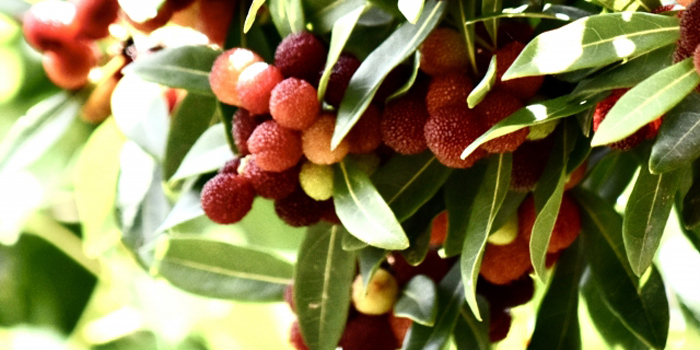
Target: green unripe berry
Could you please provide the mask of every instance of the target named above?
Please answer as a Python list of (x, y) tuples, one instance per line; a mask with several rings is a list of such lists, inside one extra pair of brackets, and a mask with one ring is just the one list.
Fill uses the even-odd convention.
[(387, 271), (383, 269), (378, 269), (368, 284), (366, 289), (364, 288), (362, 276), (359, 274), (353, 283), (352, 290), (352, 298), (355, 308), (361, 313), (369, 315), (380, 315), (389, 312), (393, 307), (398, 295), (398, 284), (395, 277)]
[(299, 177), (299, 181), (302, 188), (307, 195), (317, 201), (322, 201), (331, 198), (333, 191), (333, 167), (326, 165), (321, 165), (310, 162), (305, 162), (302, 167)]
[(499, 245), (506, 245), (512, 243), (515, 238), (517, 237), (519, 228), (518, 215), (512, 215), (510, 219), (500, 228), (491, 234), (488, 238), (488, 242), (492, 244)]

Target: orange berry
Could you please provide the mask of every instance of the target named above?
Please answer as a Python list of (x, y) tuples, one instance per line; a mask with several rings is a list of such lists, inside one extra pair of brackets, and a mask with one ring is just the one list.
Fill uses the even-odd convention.
[(470, 78), (465, 74), (452, 74), (433, 78), (429, 84), (426, 99), (427, 110), (429, 114), (433, 114), (443, 107), (456, 104), (465, 107), (467, 106), (467, 98), (473, 89), (474, 86)]
[(452, 29), (446, 28), (438, 28), (429, 34), (419, 49), (421, 56), (420, 69), (424, 72), (432, 76), (451, 74), (458, 72), (467, 72), (469, 62), (467, 48), (464, 39), (460, 33)]
[(531, 266), (528, 240), (517, 238), (512, 243), (505, 245), (501, 245), (487, 244), (481, 265), (480, 272), (482, 277), (491, 283), (501, 285), (509, 283), (521, 277), (528, 272)]
[(320, 108), (320, 104), (318, 101), (316, 89), (306, 81), (292, 77), (284, 80), (275, 86), (271, 93), (269, 106), (272, 117), (281, 125), (288, 128), (298, 130), (304, 130), (313, 124), (319, 116)]
[(227, 104), (239, 106), (240, 100), (237, 89), (236, 89), (239, 77), (243, 70), (254, 63), (264, 61), (261, 57), (252, 51), (244, 48), (234, 48), (223, 52), (218, 56), (213, 65), (209, 78), (210, 85), (213, 92), (220, 101)]
[(260, 168), (266, 171), (279, 172), (286, 170), (297, 164), (303, 155), (300, 136), (298, 132), (293, 130), (282, 127), (273, 120), (269, 120), (257, 126), (247, 141), (248, 150), (252, 153), (257, 164)]
[(246, 68), (240, 73), (236, 88), (240, 102), (240, 106), (247, 109), (254, 114), (264, 114), (269, 113), (270, 101), (270, 97), (273, 89), (284, 79), (279, 69), (264, 62), (254, 62)]
[[(554, 253), (563, 250), (572, 244), (579, 235), (581, 228), (581, 223), (579, 209), (575, 202), (568, 193), (564, 193), (559, 211), (550, 239), (549, 245), (547, 251), (549, 253)], [(529, 242), (536, 217), (535, 206), (533, 196), (527, 197), (518, 210), (519, 220), (519, 235), (527, 242)]]
[(346, 137), (334, 150), (330, 150), (331, 140), (335, 127), (336, 119), (334, 115), (330, 114), (322, 114), (318, 120), (306, 130), (302, 133), (302, 146), (304, 155), (312, 162), (318, 164), (332, 164), (340, 161), (349, 153), (350, 145)]
[(447, 234), (448, 226), (448, 212), (445, 210), (440, 213), (433, 219), (431, 229), (431, 233), (430, 246), (441, 246), (444, 242)]

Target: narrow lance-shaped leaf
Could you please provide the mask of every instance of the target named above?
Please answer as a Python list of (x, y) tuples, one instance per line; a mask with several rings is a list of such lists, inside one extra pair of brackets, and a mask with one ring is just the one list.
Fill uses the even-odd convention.
[(583, 254), (582, 245), (580, 240), (565, 250), (558, 262), (551, 282), (537, 314), (535, 329), (531, 340), (528, 349), (567, 350), (574, 350), (581, 349), (581, 334), (578, 319), (579, 284), (585, 265)]
[(497, 123), (469, 145), (461, 155), (462, 160), (467, 157), (482, 144), (496, 138), (529, 126), (537, 125), (564, 117), (570, 116), (585, 110), (594, 105), (601, 100), (603, 96), (597, 95), (584, 100), (568, 101), (568, 96), (563, 96), (524, 107)]
[[(179, 288), (208, 297), (255, 301), (266, 301), (279, 300), (285, 287), (292, 281), (293, 267), (290, 263), (267, 253), (232, 245), (227, 243), (201, 239), (179, 238), (172, 238), (168, 241), (166, 253), (158, 260), (157, 273)], [(230, 259), (233, 255), (237, 259)]]
[(245, 19), (244, 26), (244, 33), (248, 33), (248, 32), (251, 28), (252, 27), (257, 15), (257, 13), (260, 8), (265, 2), (265, 0), (253, 0), (250, 7)]
[(395, 31), (376, 49), (365, 59), (352, 77), (339, 108), (337, 120), (330, 148), (335, 149), (362, 115), (372, 100), (382, 82), (392, 69), (402, 62), (413, 53), (416, 49), (439, 22), (447, 6), (447, 2), (432, 0), (427, 0), (424, 9), (416, 24), (404, 23)]
[(219, 123), (210, 127), (200, 136), (185, 156), (174, 175), (169, 180), (171, 182), (191, 176), (200, 174), (216, 170), (222, 167), (226, 161), (232, 159), (234, 155), (228, 146), (223, 128)]
[(693, 177), (692, 184), (685, 193), (678, 193), (679, 196), (683, 195), (679, 206), (682, 210), (681, 220), (684, 227), (688, 230), (696, 229), (700, 222), (700, 181), (697, 176)]
[(529, 43), (503, 76), (503, 80), (513, 79), (528, 76), (568, 72), (586, 68), (603, 66), (628, 58), (638, 56), (659, 47), (671, 44), (678, 40), (679, 34), (678, 19), (673, 17), (637, 12), (625, 12), (595, 15), (583, 18), (557, 29), (541, 34)]
[(575, 139), (570, 123), (566, 123), (561, 129), (546, 166), (534, 193), (535, 208), (537, 216), (533, 225), (529, 248), (536, 276), (544, 282), (546, 274), (546, 257), (552, 232), (556, 223), (564, 191), (564, 187), (566, 180), (566, 173), (569, 153)]
[(606, 117), (599, 126), (591, 142), (591, 146), (600, 146), (620, 140), (632, 134), (641, 127), (658, 118), (677, 104), (700, 83), (700, 75), (694, 70), (693, 59), (689, 58), (657, 73), (633, 88), (622, 96), (608, 113)]
[(400, 252), (409, 264), (415, 266), (421, 263), (427, 255), (430, 249), (430, 245), (432, 230), (432, 224), (435, 219), (441, 212), (445, 210), (445, 202), (443, 194), (439, 192), (427, 202), (411, 217), (402, 223), (402, 226), (409, 237), (410, 247)]
[(467, 99), (467, 101), (469, 108), (473, 108), (484, 99), (495, 83), (496, 81), (496, 69), (497, 62), (496, 55), (493, 55), (490, 62), (488, 69), (484, 76), (477, 86), (471, 91)]
[(412, 325), (405, 337), (402, 350), (441, 350), (448, 342), (461, 308), (464, 303), (464, 290), (460, 276), (460, 265), (456, 263), (438, 285), (437, 306), (437, 316), (433, 327), (429, 327), (416, 323)]
[(592, 15), (593, 13), (587, 11), (576, 7), (548, 3), (541, 7), (538, 5), (524, 5), (513, 8), (506, 8), (495, 14), (486, 15), (466, 21), (465, 24), (471, 26), (480, 22), (487, 22), (495, 19), (512, 18), (521, 18), (544, 19), (564, 21), (572, 21)]
[(445, 199), (447, 210), (450, 214), (448, 217), (448, 231), (442, 250), (445, 256), (449, 257), (459, 255), (462, 251), (464, 241), (471, 212), (476, 195), (484, 178), (486, 169), (485, 163), (481, 162), (469, 169), (456, 169), (449, 178), (445, 185)]
[(603, 300), (624, 325), (649, 347), (657, 349), (665, 348), (669, 326), (669, 308), (662, 280), (656, 269), (651, 269), (649, 277), (640, 281), (631, 268), (624, 249), (622, 234), (622, 219), (611, 204), (584, 190), (576, 189), (574, 193), (581, 207), (584, 248), (591, 267), (592, 277), (601, 294)]
[[(314, 32), (321, 33), (326, 33), (331, 31), (336, 21), (350, 12), (365, 4), (366, 0), (340, 0), (338, 1), (328, 2), (328, 5), (309, 16), (309, 21), (314, 29)], [(305, 5), (309, 5), (308, 1)]]
[(484, 178), (484, 182), (480, 186), (473, 203), (460, 261), (466, 300), (472, 311), (479, 320), (481, 319), (476, 298), (476, 285), (483, 256), (488, 236), (491, 232), (494, 220), (509, 189), (512, 164), (512, 154), (504, 153), (490, 158)]
[(213, 96), (209, 82), (209, 74), (215, 60), (221, 52), (205, 46), (185, 46), (176, 48), (167, 48), (141, 58), (124, 68), (124, 74), (135, 74), (144, 80), (175, 88), (181, 88), (191, 92)]
[(312, 350), (334, 350), (342, 335), (350, 306), (350, 291), (355, 272), (355, 253), (344, 251), (341, 246), (341, 234), (338, 226), (332, 226), (325, 224), (320, 224), (309, 228), (305, 239), (300, 248), (296, 268), (294, 272), (294, 302), (299, 321), (299, 327), (306, 345)]
[(633, 87), (647, 78), (671, 65), (673, 61), (672, 57), (676, 44), (665, 46), (635, 58), (629, 61), (580, 82), (569, 96), (573, 99), (615, 89)]
[[(502, 8), (502, 0), (482, 0), (481, 12), (482, 16), (486, 16), (496, 14), (500, 12)], [(488, 33), (491, 38), (494, 47), (498, 47), (497, 40), (497, 34), (499, 21), (498, 18), (490, 18), (492, 19), (485, 20), (484, 24)]]
[(583, 187), (592, 192), (596, 193), (603, 199), (613, 204), (628, 185), (634, 176), (639, 166), (631, 152), (610, 152), (595, 165), (583, 183)]
[(270, 0), (269, 5), (269, 9), (271, 17), (281, 37), (284, 38), (293, 33), (297, 33), (304, 30), (305, 22), (304, 14), (301, 0)]
[(468, 56), (471, 66), (473, 72), (479, 72), (476, 60), (475, 39), (476, 37), (474, 25), (467, 24), (467, 21), (474, 18), (476, 11), (476, 0), (458, 0), (456, 1), (451, 1), (452, 6), (451, 11), (452, 15), (460, 25), (459, 26), (460, 32), (462, 33), (467, 49)]
[(334, 189), (333, 198), (337, 214), (343, 224), (349, 232), (362, 241), (376, 247), (394, 250), (399, 250), (407, 248), (409, 243), (405, 233), (390, 208), (378, 192), (365, 173), (352, 161), (346, 158), (336, 166), (334, 173)]
[(372, 176), (372, 181), (381, 195), (392, 210), (397, 219), (402, 222), (412, 215), (430, 199), (434, 196), (453, 170), (441, 164), (431, 152), (427, 151), (418, 155), (405, 156), (400, 154), (395, 156)]
[(651, 266), (655, 253), (659, 246), (661, 238), (673, 204), (678, 182), (678, 172), (672, 172), (655, 175), (650, 173), (647, 167), (643, 166), (628, 200), (623, 221), (623, 237), (627, 254), (632, 268), (637, 276), (640, 276)]
[(463, 306), (460, 311), (460, 315), (455, 326), (453, 333), (455, 344), (458, 350), (488, 350), (492, 348), (492, 344), (489, 335), (489, 324), (490, 324), (488, 303), (484, 297), (477, 296), (480, 312), (484, 316), (482, 322), (477, 319), (468, 307)]
[(336, 63), (360, 17), (367, 5), (363, 4), (338, 19), (333, 26), (332, 34), (325, 67), (319, 82), (317, 91), (319, 101), (323, 101), (323, 99), (333, 67)]
[(409, 282), (404, 288), (394, 307), (394, 314), (399, 317), (407, 317), (414, 321), (422, 325), (430, 327), (434, 326), (438, 311), (437, 304), (437, 288), (434, 282), (429, 278), (424, 275), (417, 275), (409, 281)]
[(398, 0), (398, 7), (401, 12), (405, 17), (411, 24), (416, 24), (419, 18), (425, 4), (425, 0)]
[(363, 282), (363, 287), (366, 288), (374, 275), (388, 254), (389, 251), (369, 246), (358, 251), (358, 259), (360, 272)]
[(649, 161), (649, 167), (652, 173), (662, 173), (674, 170), (692, 161), (700, 156), (700, 94), (693, 92), (670, 111), (664, 115), (663, 122), (651, 151), (651, 155)]

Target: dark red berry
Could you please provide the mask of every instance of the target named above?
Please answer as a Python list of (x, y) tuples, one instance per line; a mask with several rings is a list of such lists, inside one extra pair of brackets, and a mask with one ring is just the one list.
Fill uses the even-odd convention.
[(275, 201), (275, 210), (279, 218), (289, 225), (295, 227), (309, 226), (318, 222), (321, 218), (323, 207), (316, 201), (310, 197), (298, 186), (292, 194), (282, 199)]
[(255, 196), (255, 192), (252, 186), (247, 179), (241, 176), (232, 174), (218, 174), (207, 182), (202, 190), (201, 197), (201, 203), (205, 213), (212, 221), (221, 224), (232, 224), (241, 220), (250, 211)]
[(275, 54), (274, 64), (277, 66), (285, 77), (294, 77), (306, 80), (310, 82), (316, 80), (318, 72), (324, 68), (327, 55), (327, 50), (324, 44), (315, 36), (307, 31), (288, 35), (277, 47)]
[(249, 179), (257, 194), (265, 198), (272, 199), (281, 199), (286, 197), (292, 193), (297, 187), (299, 183), (299, 166), (295, 166), (280, 172), (272, 172), (261, 169), (257, 164), (255, 159), (250, 159), (245, 165), (243, 176)]

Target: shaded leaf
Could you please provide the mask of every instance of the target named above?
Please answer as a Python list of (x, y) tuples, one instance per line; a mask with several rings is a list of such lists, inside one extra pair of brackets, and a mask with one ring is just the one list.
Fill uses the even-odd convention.
[(412, 24), (416, 24), (422, 12), (426, 0), (398, 0), (398, 8), (408, 21), (408, 22)]
[(537, 5), (524, 5), (513, 8), (508, 8), (504, 9), (499, 13), (489, 15), (485, 15), (465, 22), (466, 25), (472, 25), (477, 23), (490, 21), (495, 19), (510, 18), (521, 18), (544, 19), (564, 21), (571, 21), (592, 15), (592, 13), (577, 7), (547, 3), (543, 6)]
[(341, 243), (341, 233), (338, 226), (332, 226), (325, 224), (319, 224), (310, 228), (300, 249), (294, 276), (294, 302), (299, 320), (300, 330), (307, 345), (310, 349), (333, 350), (340, 339), (346, 322), (350, 304), (350, 291), (355, 272), (355, 254), (342, 250)]
[(517, 215), (517, 211), (520, 205), (528, 194), (528, 193), (513, 191), (508, 191), (495, 218), (492, 227), (491, 234), (504, 226), (513, 215)]
[[(483, 0), (481, 3), (481, 16), (487, 16), (500, 13), (501, 12), (503, 3), (502, 0)], [(498, 27), (499, 23), (498, 18), (491, 18), (484, 21), (484, 25), (495, 47), (497, 47), (497, 37)]]
[(628, 200), (623, 221), (623, 237), (626, 251), (632, 268), (637, 276), (641, 276), (650, 266), (657, 250), (673, 204), (678, 184), (678, 172), (665, 173), (656, 175), (650, 173), (646, 166), (642, 166), (638, 177)]
[(604, 96), (595, 96), (586, 100), (568, 101), (568, 96), (565, 95), (557, 98), (530, 105), (524, 107), (497, 123), (469, 145), (461, 155), (461, 158), (465, 158), (483, 143), (526, 127), (540, 124), (561, 118), (570, 116), (585, 110), (595, 105)]
[(175, 48), (167, 48), (140, 58), (123, 69), (124, 74), (135, 74), (144, 80), (175, 88), (181, 88), (194, 93), (213, 95), (209, 82), (209, 74), (215, 60), (222, 52), (204, 46), (184, 46)]
[(620, 140), (632, 134), (641, 127), (658, 118), (677, 104), (700, 83), (700, 76), (696, 73), (692, 59), (688, 58), (682, 62), (660, 71), (636, 86), (622, 96), (615, 104), (599, 126), (591, 142), (591, 146), (599, 146)]
[(395, 155), (372, 176), (372, 181), (381, 195), (392, 210), (397, 219), (402, 222), (412, 215), (431, 198), (436, 194), (451, 173), (452, 169), (442, 165), (429, 150), (418, 155), (407, 156), (403, 155)]
[(444, 196), (439, 192), (424, 205), (411, 217), (402, 223), (404, 230), (409, 238), (410, 246), (401, 252), (405, 259), (410, 265), (415, 266), (421, 263), (427, 255), (430, 247), (433, 219), (441, 212), (445, 209), (445, 203)]
[(201, 217), (205, 215), (201, 205), (200, 192), (193, 189), (188, 189), (182, 193), (174, 205), (171, 211), (155, 231), (156, 232), (163, 232), (185, 222)]
[(446, 257), (452, 257), (461, 254), (470, 216), (475, 199), (480, 186), (476, 185), (483, 183), (486, 170), (486, 163), (480, 162), (470, 169), (455, 169), (445, 185), (445, 200), (448, 213), (448, 232), (443, 247), (443, 252)]
[(528, 76), (568, 72), (584, 68), (603, 66), (627, 58), (638, 56), (657, 48), (674, 43), (679, 37), (678, 19), (661, 15), (627, 12), (625, 13), (612, 13), (596, 15), (583, 18), (557, 29), (541, 34), (530, 42), (503, 76), (503, 80), (513, 79)]
[(175, 173), (168, 181), (173, 181), (183, 179), (187, 177), (214, 171), (222, 167), (226, 162), (234, 157), (226, 141), (224, 129), (219, 123), (210, 127), (201, 135), (190, 149)]
[(320, 33), (325, 33), (331, 31), (335, 23), (342, 17), (348, 13), (364, 5), (366, 1), (364, 0), (342, 0), (329, 2), (328, 5), (309, 16), (309, 21), (313, 27), (315, 32)]
[[(270, 254), (222, 242), (198, 239), (182, 238), (170, 238), (167, 242), (167, 249), (164, 254), (159, 260), (158, 274), (177, 287), (200, 295), (216, 298), (253, 301), (279, 301), (287, 284), (291, 283), (293, 267), (290, 263), (282, 260)], [(230, 259), (233, 255), (237, 259)]]
[(364, 289), (366, 288), (374, 275), (386, 258), (388, 251), (381, 249), (369, 246), (358, 251), (358, 260), (360, 272), (363, 282)]
[(464, 39), (467, 48), (467, 52), (472, 71), (477, 72), (479, 71), (476, 62), (475, 35), (475, 26), (473, 25), (467, 24), (467, 21), (475, 17), (476, 9), (476, 0), (458, 0), (456, 1), (451, 1), (451, 6), (450, 11), (452, 16), (459, 25), (459, 29)]
[(0, 13), (6, 14), (6, 15), (14, 17), (20, 20), (24, 15), (30, 8), (31, 4), (23, 0), (4, 0), (0, 5)]
[(512, 163), (512, 153), (495, 155), (489, 159), (488, 165), (484, 176), (484, 180), (480, 185), (473, 203), (467, 228), (460, 262), (466, 300), (477, 319), (481, 320), (476, 299), (476, 285), (482, 258), (485, 250), (487, 239), (493, 227), (494, 220), (509, 188)]
[(700, 180), (694, 178), (691, 186), (682, 198), (682, 222), (684, 227), (689, 230), (697, 228), (700, 223)]
[(581, 335), (578, 318), (579, 284), (585, 265), (581, 243), (580, 239), (564, 251), (555, 268), (554, 275), (537, 313), (535, 329), (529, 345), (527, 349), (559, 349), (574, 350), (582, 348)]
[(489, 310), (488, 303), (482, 296), (477, 296), (480, 313), (485, 316), (483, 321), (479, 321), (474, 315), (468, 307), (463, 306), (460, 311), (460, 315), (455, 326), (453, 334), (455, 344), (458, 350), (486, 350), (491, 349), (491, 342), (489, 336)]
[(700, 111), (700, 94), (694, 92), (689, 95), (675, 107), (664, 115), (663, 122), (652, 148), (651, 155), (649, 161), (649, 168), (654, 173), (662, 173), (674, 170), (692, 161), (700, 156)]
[(629, 152), (609, 152), (595, 165), (585, 181), (583, 183), (583, 187), (598, 194), (602, 198), (610, 203), (614, 203), (632, 180), (639, 166), (633, 155)]
[(484, 99), (495, 83), (496, 81), (496, 64), (497, 62), (496, 55), (493, 55), (489, 65), (487, 71), (482, 79), (479, 83), (470, 93), (467, 99), (467, 101), (469, 108), (473, 108)]
[(398, 317), (406, 317), (422, 325), (430, 327), (434, 326), (438, 311), (437, 304), (437, 287), (433, 281), (424, 275), (417, 275), (410, 280), (405, 286), (394, 307), (394, 314)]
[(376, 49), (366, 58), (352, 77), (338, 111), (336, 124), (330, 148), (334, 149), (343, 139), (368, 107), (382, 82), (389, 72), (411, 55), (438, 23), (447, 5), (445, 1), (428, 0), (420, 17), (415, 25), (405, 23), (395, 31)]

